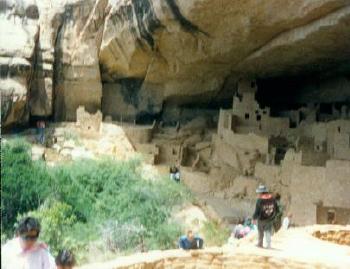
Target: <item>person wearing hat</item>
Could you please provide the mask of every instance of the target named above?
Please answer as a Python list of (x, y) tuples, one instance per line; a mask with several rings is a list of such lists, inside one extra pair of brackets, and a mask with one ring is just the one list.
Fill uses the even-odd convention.
[(256, 193), (258, 194), (258, 198), (256, 204), (255, 211), (253, 215), (254, 224), (257, 220), (258, 228), (258, 247), (263, 247), (263, 243), (264, 235), (267, 243), (267, 248), (271, 248), (271, 236), (275, 217), (278, 212), (278, 208), (276, 200), (269, 192), (266, 186), (261, 185), (257, 188)]

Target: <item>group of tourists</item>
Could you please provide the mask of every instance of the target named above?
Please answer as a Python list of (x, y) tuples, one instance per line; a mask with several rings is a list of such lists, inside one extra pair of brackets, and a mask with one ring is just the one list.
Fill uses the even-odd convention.
[[(39, 221), (31, 217), (26, 217), (20, 221), (16, 231), (16, 236), (2, 247), (1, 252), (2, 256), (1, 263), (1, 267), (5, 269), (11, 269), (15, 268), (22, 269), (72, 269), (75, 264), (75, 260), (73, 254), (68, 250), (60, 250), (55, 260), (50, 253), (48, 246), (44, 243), (38, 241), (41, 229)], [(256, 190), (258, 197), (252, 218), (247, 218), (236, 226), (232, 234), (237, 239), (243, 238), (254, 231), (258, 231), (258, 247), (263, 248), (264, 236), (266, 240), (266, 248), (271, 248), (271, 239), (272, 233), (281, 229), (288, 229), (292, 215), (287, 215), (282, 222), (283, 208), (280, 200), (281, 198), (279, 194), (272, 195), (265, 186), (261, 185)], [(204, 244), (203, 239), (189, 230), (186, 235), (181, 236), (179, 240), (179, 248), (186, 250), (195, 249), (202, 249)], [(176, 181), (180, 180), (178, 169), (174, 165), (171, 169), (171, 179)]]
[(6, 243), (1, 248), (1, 268), (6, 269), (72, 269), (75, 264), (75, 259), (72, 253), (68, 250), (61, 250), (55, 259), (50, 253), (49, 248), (45, 243), (38, 241), (41, 229), (39, 221), (37, 219), (30, 217), (26, 217), (20, 221), (16, 230), (16, 234), (14, 238)]
[[(281, 195), (278, 193), (274, 194), (270, 193), (266, 186), (260, 185), (256, 191), (258, 198), (256, 202), (255, 210), (252, 218), (247, 218), (236, 226), (232, 234), (233, 238), (240, 239), (245, 237), (252, 232), (258, 231), (258, 247), (263, 247), (263, 239), (266, 238), (266, 247), (271, 249), (271, 238), (272, 234), (278, 232), (281, 228), (284, 230), (288, 229), (292, 215), (288, 214), (282, 219), (284, 209), (281, 202)], [(170, 168), (170, 179), (179, 182), (180, 180), (180, 173), (178, 168), (175, 165)], [(190, 244), (185, 244), (184, 242), (190, 241), (194, 238), (188, 236), (193, 232), (189, 232), (187, 236), (183, 236), (179, 244), (181, 248), (187, 249)]]
[[(256, 203), (255, 210), (252, 218), (247, 218), (236, 225), (229, 239), (228, 243), (231, 244), (232, 240), (241, 239), (252, 233), (257, 231), (258, 235), (258, 242), (257, 247), (263, 248), (264, 237), (266, 241), (266, 248), (271, 249), (271, 238), (272, 234), (277, 232), (282, 229), (285, 230), (289, 228), (292, 216), (290, 213), (282, 219), (284, 209), (281, 203), (281, 197), (279, 193), (273, 195), (265, 186), (261, 185), (256, 190), (258, 197)], [(179, 247), (186, 250), (193, 249), (199, 249), (203, 248), (204, 240), (196, 234), (195, 236), (191, 230), (187, 232), (187, 235), (180, 236), (179, 243)]]

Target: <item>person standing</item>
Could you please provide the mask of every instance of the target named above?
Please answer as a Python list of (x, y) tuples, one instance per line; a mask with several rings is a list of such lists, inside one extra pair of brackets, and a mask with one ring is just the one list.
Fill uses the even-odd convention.
[(54, 259), (50, 253), (46, 244), (38, 242), (38, 238), (40, 233), (40, 225), (37, 219), (30, 217), (26, 217), (20, 221), (16, 233), (16, 237), (6, 243), (1, 249), (1, 268), (6, 269), (54, 269), (56, 268)]
[(46, 126), (45, 121), (41, 120), (37, 122), (37, 127), (38, 137), (38, 141), (40, 144), (44, 144), (45, 140), (45, 128)]
[(271, 238), (273, 226), (274, 219), (278, 211), (278, 207), (275, 198), (270, 194), (268, 190), (264, 185), (260, 185), (255, 192), (259, 195), (256, 204), (255, 211), (253, 215), (254, 224), (257, 220), (258, 230), (258, 247), (263, 248), (263, 243), (264, 235), (267, 243), (267, 248), (271, 248)]
[(170, 167), (170, 179), (176, 181), (176, 182), (180, 182), (180, 173), (178, 168), (174, 165), (175, 166)]

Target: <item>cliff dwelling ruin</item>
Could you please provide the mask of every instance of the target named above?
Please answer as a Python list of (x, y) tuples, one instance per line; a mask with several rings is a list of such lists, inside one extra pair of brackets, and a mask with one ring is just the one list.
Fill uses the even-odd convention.
[[(221, 199), (232, 205), (232, 210), (236, 210), (235, 214), (240, 216), (249, 215), (255, 199), (255, 188), (261, 181), (270, 186), (274, 191), (282, 194), (283, 200), (297, 225), (336, 223), (341, 224), (349, 224), (350, 212), (350, 202), (347, 193), (350, 188), (349, 176), (350, 168), (350, 106), (343, 104), (308, 103), (296, 109), (280, 111), (280, 116), (271, 116), (271, 107), (261, 106), (256, 99), (258, 89), (256, 80), (242, 80), (237, 83), (237, 88), (234, 92), (232, 107), (228, 109), (220, 109), (218, 115), (202, 116), (196, 117), (190, 121), (167, 127), (156, 121), (151, 125), (136, 125), (124, 123), (124, 128), (134, 147), (145, 155), (148, 161), (157, 165), (181, 165), (183, 181), (199, 194), (210, 194), (214, 197)], [(325, 105), (330, 106), (329, 110), (322, 109)]]
[(296, 225), (331, 223), (350, 224), (350, 30), (350, 7), (348, 1), (269, 1), (258, 6), (254, 1), (244, 1), (238, 6), (229, 0), (177, 1), (170, 0), (96, 1), (69, 0), (65, 1), (2, 1), (0, 5), (1, 34), (0, 53), (1, 123), (3, 132), (10, 132), (20, 126), (27, 128), (39, 118), (58, 123), (73, 122), (85, 133), (97, 134), (104, 131), (104, 122), (121, 126), (128, 137), (132, 148), (142, 153), (146, 162), (160, 166), (181, 165), (181, 178), (198, 196), (214, 206), (224, 219), (233, 223), (253, 212), (256, 185), (263, 183), (282, 195), (282, 201), (293, 215)]

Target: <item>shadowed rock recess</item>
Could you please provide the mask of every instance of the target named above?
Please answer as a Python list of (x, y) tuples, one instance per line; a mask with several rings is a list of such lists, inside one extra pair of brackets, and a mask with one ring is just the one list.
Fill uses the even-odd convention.
[[(115, 119), (138, 120), (161, 117), (174, 107), (207, 107), (218, 108), (228, 103), (235, 89), (238, 78), (258, 79), (262, 84), (277, 81), (301, 81), (297, 88), (288, 91), (285, 83), (279, 84), (278, 91), (282, 96), (285, 91), (292, 95), (293, 90), (298, 91), (299, 101), (311, 96), (322, 95), (323, 86), (333, 82), (335, 88), (330, 98), (349, 102), (350, 22), (350, 2), (346, 0), (257, 1), (253, 0), (196, 0), (190, 1), (168, 0), (67, 0), (63, 1), (3, 0), (0, 7), (0, 20), (1, 30), (0, 53), (2, 125), (25, 124), (33, 117), (48, 117), (60, 121), (75, 120), (77, 107), (82, 104), (90, 113), (99, 110)], [(345, 100), (337, 90), (340, 84), (345, 85)]]

